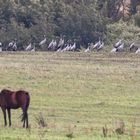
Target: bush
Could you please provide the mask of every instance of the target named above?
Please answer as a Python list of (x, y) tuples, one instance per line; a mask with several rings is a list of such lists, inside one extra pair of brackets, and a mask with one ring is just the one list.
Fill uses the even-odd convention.
[(121, 21), (111, 24), (108, 24), (107, 27), (107, 33), (106, 40), (108, 44), (110, 44), (117, 41), (119, 39), (123, 39), (126, 45), (126, 46), (133, 42), (137, 42), (140, 38), (140, 28), (134, 25), (133, 21), (129, 22), (129, 23)]
[(140, 26), (140, 14), (139, 13), (134, 16), (135, 23), (139, 28)]

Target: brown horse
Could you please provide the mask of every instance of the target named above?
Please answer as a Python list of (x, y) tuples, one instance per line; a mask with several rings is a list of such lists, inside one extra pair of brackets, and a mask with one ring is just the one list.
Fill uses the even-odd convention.
[(27, 111), (29, 106), (30, 101), (30, 97), (28, 92), (23, 90), (16, 91), (12, 91), (5, 89), (3, 89), (0, 94), (0, 105), (3, 112), (4, 118), (5, 127), (7, 125), (6, 114), (6, 110), (7, 110), (9, 121), (9, 126), (11, 126), (11, 111), (9, 110), (14, 109), (16, 109), (21, 108), (23, 112), (22, 120), (23, 122), (23, 127), (25, 127), (25, 122), (26, 124), (26, 128), (28, 128), (28, 115)]

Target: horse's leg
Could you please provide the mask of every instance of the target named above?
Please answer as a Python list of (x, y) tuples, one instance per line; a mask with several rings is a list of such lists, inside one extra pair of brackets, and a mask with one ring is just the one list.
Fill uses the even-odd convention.
[(26, 128), (28, 128), (28, 113), (26, 111)]
[(11, 113), (10, 108), (7, 109), (9, 121), (9, 128), (11, 125)]
[(23, 123), (23, 127), (25, 127), (25, 110), (23, 106), (22, 108), (23, 114), (22, 119)]
[[(25, 119), (24, 117), (23, 124), (23, 129), (25, 126)], [(24, 115), (24, 114), (23, 113), (23, 115)]]
[(4, 117), (4, 121), (6, 127), (7, 126), (6, 113), (6, 109), (4, 108), (2, 108), (3, 113)]

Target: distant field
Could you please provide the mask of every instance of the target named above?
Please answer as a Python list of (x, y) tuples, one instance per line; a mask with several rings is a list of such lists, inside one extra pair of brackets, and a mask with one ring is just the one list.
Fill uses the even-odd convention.
[[(2, 52), (0, 55), (0, 89), (7, 88), (14, 90), (23, 89), (29, 91), (31, 98), (31, 102), (29, 110), (29, 117), (30, 129), (26, 130), (22, 128), (22, 124), (19, 117), (22, 113), (20, 109), (12, 111), (12, 128), (4, 128), (3, 115), (0, 110), (0, 140), (67, 140), (72, 138), (76, 140), (139, 140), (140, 138), (140, 55), (130, 54), (124, 53), (120, 54), (76, 53), (50, 53), (46, 52), (24, 53), (23, 52), (7, 53)], [(125, 130), (123, 135), (116, 134), (115, 130), (118, 128), (120, 119), (125, 125)], [(36, 119), (41, 113), (48, 126), (43, 128), (37, 123)], [(107, 125), (107, 136), (105, 139), (101, 129)]]

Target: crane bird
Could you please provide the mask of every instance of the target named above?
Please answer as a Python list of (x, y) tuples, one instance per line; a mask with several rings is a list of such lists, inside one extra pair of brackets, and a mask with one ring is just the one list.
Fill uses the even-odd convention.
[(52, 40), (48, 46), (48, 49), (52, 48), (54, 40), (52, 38)]
[(0, 52), (2, 52), (2, 43), (0, 41)]
[(130, 52), (134, 47), (134, 43), (135, 45), (134, 41), (129, 47)]
[(0, 47), (2, 47), (2, 43), (0, 41)]
[(62, 52), (69, 51), (70, 46), (71, 47), (69, 43), (68, 43), (66, 44), (65, 45), (65, 46), (62, 50)]
[(121, 39), (117, 42), (116, 43), (114, 46), (114, 48), (118, 48), (122, 43), (122, 40)]
[(62, 49), (64, 45), (64, 41), (65, 43), (64, 38), (61, 37), (58, 44), (58, 49), (61, 48)]
[(12, 51), (11, 50), (13, 49), (14, 41), (13, 39), (11, 42), (9, 42), (7, 49), (8, 50)]
[(44, 34), (44, 38), (39, 44), (39, 46), (43, 46), (46, 42), (47, 40), (45, 35)]
[(124, 47), (124, 43), (123, 43), (115, 49), (117, 49), (117, 52), (119, 52), (123, 51)]
[(29, 44), (25, 49), (25, 51), (29, 51), (34, 52), (35, 50), (35, 44), (33, 43), (34, 44), (30, 43)]
[(85, 52), (89, 52), (90, 50), (90, 46), (88, 46), (88, 47), (85, 51)]
[(17, 43), (15, 41), (12, 47), (13, 51), (17, 51)]
[(117, 52), (117, 48), (113, 48), (111, 51), (111, 53), (116, 53)]
[(101, 42), (101, 44), (97, 49), (97, 51), (101, 51), (99, 50), (103, 49), (104, 45), (104, 42)]
[(31, 50), (31, 52), (35, 52), (35, 45)]
[(74, 42), (74, 44), (70, 46), (70, 51), (75, 51), (76, 47), (76, 42)]
[(120, 40), (112, 47), (114, 47), (111, 51), (111, 53), (119, 52), (123, 51), (124, 47), (124, 42), (123, 44), (122, 40)]
[(56, 50), (57, 45), (57, 41), (55, 39), (52, 46), (52, 49), (53, 51)]
[(71, 51), (72, 45), (73, 44), (69, 43), (66, 49), (66, 51)]
[(68, 50), (69, 46), (69, 44), (66, 44), (63, 50), (61, 51), (63, 52)]
[(64, 37), (66, 36), (61, 36), (59, 41), (58, 44), (57, 48), (57, 52), (61, 52), (64, 48), (65, 41)]
[(54, 51), (56, 48), (57, 44), (56, 40), (52, 39), (52, 40), (49, 45), (48, 48), (50, 50)]
[(130, 52), (136, 52), (138, 48), (138, 47), (137, 43), (136, 45), (134, 41), (130, 46), (129, 48)]
[(7, 50), (14, 51), (18, 50), (17, 49), (17, 46), (16, 39), (12, 40), (8, 45), (8, 46)]
[(25, 51), (30, 51), (32, 48), (32, 44), (30, 43), (25, 49)]
[(100, 38), (99, 37), (99, 41), (96, 43), (94, 45), (92, 49), (92, 50), (95, 49), (99, 48), (99, 47), (101, 44)]
[(135, 53), (136, 54), (140, 54), (140, 48), (138, 48)]
[(90, 47), (91, 45), (92, 44), (88, 43), (88, 47), (86, 48), (84, 52), (89, 52), (90, 51)]
[(12, 47), (14, 43), (14, 41), (11, 41), (8, 45), (8, 47)]

